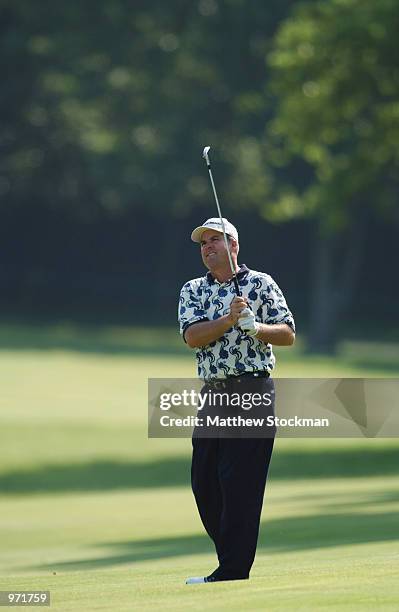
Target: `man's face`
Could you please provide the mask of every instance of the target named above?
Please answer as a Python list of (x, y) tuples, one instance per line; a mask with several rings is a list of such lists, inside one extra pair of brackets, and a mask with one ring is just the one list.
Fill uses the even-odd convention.
[(226, 264), (228, 258), (225, 244), (223, 234), (214, 230), (207, 230), (203, 232), (201, 239), (201, 254), (204, 265), (210, 270), (218, 268)]

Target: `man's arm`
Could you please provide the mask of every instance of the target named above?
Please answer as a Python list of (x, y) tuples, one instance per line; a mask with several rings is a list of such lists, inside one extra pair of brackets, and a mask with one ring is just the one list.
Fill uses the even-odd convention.
[(265, 343), (270, 343), (277, 346), (289, 346), (294, 344), (295, 338), (295, 333), (289, 325), (285, 323), (270, 324), (258, 323), (259, 327), (255, 337), (259, 340)]
[(230, 315), (225, 315), (215, 320), (198, 322), (190, 325), (184, 333), (184, 337), (187, 343), (190, 348), (195, 348), (207, 345), (217, 340), (229, 329), (230, 329), (233, 325), (230, 319)]
[(266, 281), (265, 290), (268, 298), (262, 310), (261, 316), (264, 322), (260, 322), (256, 321), (254, 312), (249, 309), (243, 312), (238, 324), (242, 330), (250, 336), (255, 337), (262, 342), (282, 346), (289, 346), (293, 344), (295, 340), (295, 325), (292, 314), (288, 307), (283, 294), (281, 290), (273, 279), (267, 275), (262, 275), (262, 280)]
[(184, 333), (184, 339), (190, 348), (195, 348), (207, 345), (219, 339), (223, 334), (237, 323), (240, 313), (247, 305), (246, 301), (241, 297), (235, 297), (230, 306), (230, 313), (222, 316), (217, 319), (209, 321), (202, 321), (189, 326)]

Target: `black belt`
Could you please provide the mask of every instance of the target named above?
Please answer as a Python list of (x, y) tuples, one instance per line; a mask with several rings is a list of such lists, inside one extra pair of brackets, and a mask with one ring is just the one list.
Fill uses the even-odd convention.
[(266, 371), (255, 371), (253, 372), (245, 372), (239, 375), (230, 375), (223, 379), (216, 379), (206, 380), (205, 383), (207, 385), (216, 388), (216, 389), (225, 388), (232, 382), (241, 382), (241, 379), (246, 378), (270, 378), (270, 373)]

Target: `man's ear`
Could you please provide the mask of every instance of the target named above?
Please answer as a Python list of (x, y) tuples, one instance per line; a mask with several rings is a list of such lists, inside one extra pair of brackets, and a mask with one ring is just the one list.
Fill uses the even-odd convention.
[(231, 238), (231, 250), (236, 253), (238, 254), (239, 250), (239, 245), (238, 241), (233, 238)]

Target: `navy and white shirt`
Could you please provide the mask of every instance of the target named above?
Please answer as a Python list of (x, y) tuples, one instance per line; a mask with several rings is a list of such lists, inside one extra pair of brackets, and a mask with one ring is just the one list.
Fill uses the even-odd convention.
[[(208, 345), (196, 348), (196, 354), (199, 377), (204, 380), (219, 379), (229, 376), (237, 376), (245, 372), (264, 371), (271, 372), (276, 364), (271, 344), (266, 344), (255, 337), (251, 337), (242, 332), (237, 325), (225, 332), (222, 337)], [(208, 272), (205, 276), (191, 280), (181, 288), (178, 312), (180, 331), (184, 339), (185, 331), (193, 324), (201, 321), (214, 320), (230, 312), (230, 303), (236, 295), (233, 280), (221, 283)], [(242, 295), (247, 298), (258, 322), (270, 324), (286, 323), (295, 331), (294, 318), (288, 307), (282, 292), (272, 277), (265, 273), (254, 271), (242, 264), (237, 276)]]

